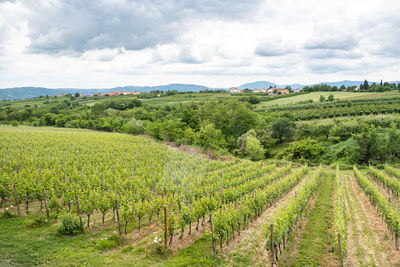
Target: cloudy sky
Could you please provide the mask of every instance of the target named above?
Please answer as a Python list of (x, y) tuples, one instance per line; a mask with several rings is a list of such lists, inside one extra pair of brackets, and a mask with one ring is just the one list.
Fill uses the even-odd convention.
[(265, 80), (282, 84), (297, 83), (313, 83), (325, 81), (354, 80), (400, 80), (400, 1), (394, 0), (297, 0), (141, 0), (0, 0), (0, 88), (22, 86), (101, 88), (128, 85), (156, 85), (172, 83), (189, 83), (205, 85), (211, 87), (228, 87), (254, 81)]

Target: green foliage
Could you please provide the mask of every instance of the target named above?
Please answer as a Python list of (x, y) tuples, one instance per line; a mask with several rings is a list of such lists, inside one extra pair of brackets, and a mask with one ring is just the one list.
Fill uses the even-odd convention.
[(10, 211), (11, 210), (5, 209), (2, 215), (2, 218), (6, 219), (13, 218), (17, 217), (17, 215)]
[(123, 124), (121, 130), (123, 133), (138, 134), (143, 134), (145, 131), (142, 121), (138, 120), (137, 120), (134, 118), (133, 118), (127, 122), (128, 123)]
[(79, 234), (83, 232), (83, 225), (81, 225), (79, 218), (70, 214), (66, 214), (66, 215), (62, 217), (62, 223), (59, 227), (56, 233), (60, 236), (75, 235)]
[(289, 141), (293, 136), (295, 132), (294, 131), (295, 124), (290, 120), (285, 118), (280, 118), (276, 120), (271, 124), (272, 137), (278, 139), (281, 144), (284, 141)]
[(201, 126), (197, 136), (197, 142), (204, 150), (211, 149), (219, 150), (224, 148), (226, 144), (226, 142), (222, 133), (220, 129), (216, 129), (214, 124), (209, 122), (204, 122)]
[[(298, 219), (302, 214), (305, 208), (311, 197), (317, 188), (320, 182), (322, 174), (322, 167), (320, 167), (317, 172), (315, 176), (308, 180), (307, 184), (302, 187), (297, 193), (297, 197), (292, 197), (286, 205), (276, 211), (270, 221), (274, 226), (274, 243), (278, 245), (282, 243), (284, 238), (285, 240), (288, 234), (293, 228)], [(266, 236), (267, 240), (266, 247), (271, 250), (271, 244), (270, 239), (271, 231), (269, 223), (268, 225), (265, 225), (266, 229)]]
[(390, 159), (393, 160), (400, 159), (400, 132), (397, 128), (395, 123), (393, 121), (390, 126), (389, 133), (389, 137), (387, 149), (387, 153), (390, 155)]
[(400, 215), (396, 206), (392, 205), (386, 196), (381, 193), (379, 189), (377, 189), (373, 182), (367, 178), (354, 166), (353, 170), (356, 177), (357, 181), (365, 193), (370, 197), (371, 201), (377, 208), (380, 214), (384, 219), (384, 220), (391, 228), (398, 236), (400, 233), (400, 228), (398, 227), (400, 224)]
[(304, 162), (314, 163), (314, 164), (318, 163), (323, 152), (324, 148), (317, 143), (317, 141), (309, 138), (303, 140), (291, 143), (288, 148), (283, 151), (280, 155), (281, 157), (285, 157), (286, 159), (295, 161)]
[(332, 140), (339, 141), (344, 141), (348, 139), (353, 136), (353, 135), (361, 132), (362, 128), (358, 123), (354, 122), (346, 122), (342, 123), (338, 123), (333, 126), (330, 130), (329, 132), (329, 136)]
[(261, 144), (260, 140), (257, 138), (255, 130), (250, 130), (245, 134), (238, 138), (238, 143), (239, 149), (243, 154), (245, 156), (252, 160), (260, 160), (264, 158), (265, 156), (265, 151)]
[(354, 138), (359, 145), (358, 154), (359, 163), (367, 164), (369, 163), (384, 162), (387, 158), (387, 153), (386, 149), (388, 145), (387, 140), (383, 135), (379, 136), (376, 128), (372, 125), (368, 125), (364, 124), (361, 133), (357, 135), (354, 135)]

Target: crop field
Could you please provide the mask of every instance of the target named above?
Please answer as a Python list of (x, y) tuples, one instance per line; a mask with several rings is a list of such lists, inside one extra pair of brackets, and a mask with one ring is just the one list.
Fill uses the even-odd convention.
[(382, 169), (370, 167), (364, 170), (342, 171), (338, 168), (298, 166), (241, 160), (219, 161), (174, 150), (144, 137), (73, 129), (16, 127), (2, 126), (0, 130), (0, 198), (0, 266), (57, 266), (84, 265), (88, 266), (111, 265), (142, 266), (242, 266), (252, 264), (269, 267), (274, 261), (280, 266), (339, 266), (341, 260), (348, 266), (396, 266), (400, 264), (399, 247), (400, 220), (399, 209), (400, 169), (389, 165)]
[(327, 98), (332, 94), (335, 99), (346, 100), (360, 99), (367, 98), (373, 98), (378, 96), (382, 98), (386, 97), (399, 96), (400, 94), (397, 92), (375, 93), (376, 92), (310, 92), (312, 93), (303, 94), (296, 96), (286, 98), (282, 98), (266, 102), (262, 102), (256, 105), (256, 110), (263, 110), (268, 107), (279, 106), (291, 104), (295, 104), (304, 101), (313, 100), (313, 102), (319, 102), (320, 97), (321, 95)]

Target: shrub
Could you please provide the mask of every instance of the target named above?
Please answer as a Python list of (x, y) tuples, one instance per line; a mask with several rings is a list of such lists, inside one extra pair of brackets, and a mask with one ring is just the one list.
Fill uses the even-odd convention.
[(280, 155), (282, 158), (282, 156), (289, 160), (297, 161), (302, 162), (316, 163), (319, 162), (320, 157), (323, 152), (323, 147), (318, 144), (315, 140), (308, 138), (303, 140), (296, 142), (291, 143), (288, 148), (283, 151)]
[(145, 131), (143, 124), (141, 120), (137, 120), (133, 118), (122, 126), (121, 131), (125, 133), (136, 134), (143, 134)]
[(17, 217), (15, 214), (10, 211), (11, 210), (6, 209), (2, 215), (2, 218), (6, 219), (11, 218)]
[(62, 219), (62, 223), (60, 227), (58, 229), (58, 234), (59, 236), (72, 235), (76, 235), (83, 232), (83, 226), (80, 222), (79, 218), (76, 216), (75, 216), (68, 214), (69, 215), (65, 215)]
[(128, 245), (128, 246), (122, 249), (121, 251), (122, 253), (126, 253), (132, 251), (133, 250), (133, 246), (132, 245)]

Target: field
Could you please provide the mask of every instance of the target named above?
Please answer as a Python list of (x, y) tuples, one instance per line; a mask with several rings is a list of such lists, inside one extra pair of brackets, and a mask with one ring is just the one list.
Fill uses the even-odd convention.
[[(329, 168), (255, 162), (244, 160), (217, 161), (171, 149), (160, 143), (140, 136), (70, 129), (18, 127), (0, 127), (1, 159), (0, 186), (1, 205), (0, 212), (0, 266), (77, 266), (121, 265), (128, 266), (245, 266), (250, 264), (258, 266), (270, 266), (274, 258), (280, 266), (339, 266), (340, 258), (337, 234), (340, 233), (345, 266), (396, 266), (400, 264), (400, 256), (397, 249), (400, 220), (399, 212), (400, 170), (387, 165), (383, 171), (372, 167), (363, 170), (345, 171)], [(70, 235), (59, 234), (62, 222), (69, 215), (84, 227), (84, 232)], [(167, 247), (164, 247), (164, 205), (167, 209)], [(274, 225), (274, 246), (271, 246), (270, 224)]]
[(331, 94), (333, 95), (335, 99), (347, 99), (345, 100), (356, 99), (371, 98), (379, 96), (380, 97), (384, 97), (399, 96), (400, 94), (397, 92), (378, 93), (372, 92), (311, 92), (311, 93), (285, 98), (259, 103), (261, 104), (256, 105), (256, 110), (262, 110), (267, 107), (286, 105), (291, 104), (295, 104), (303, 101), (312, 100), (315, 102), (319, 102), (321, 94), (326, 98)]

